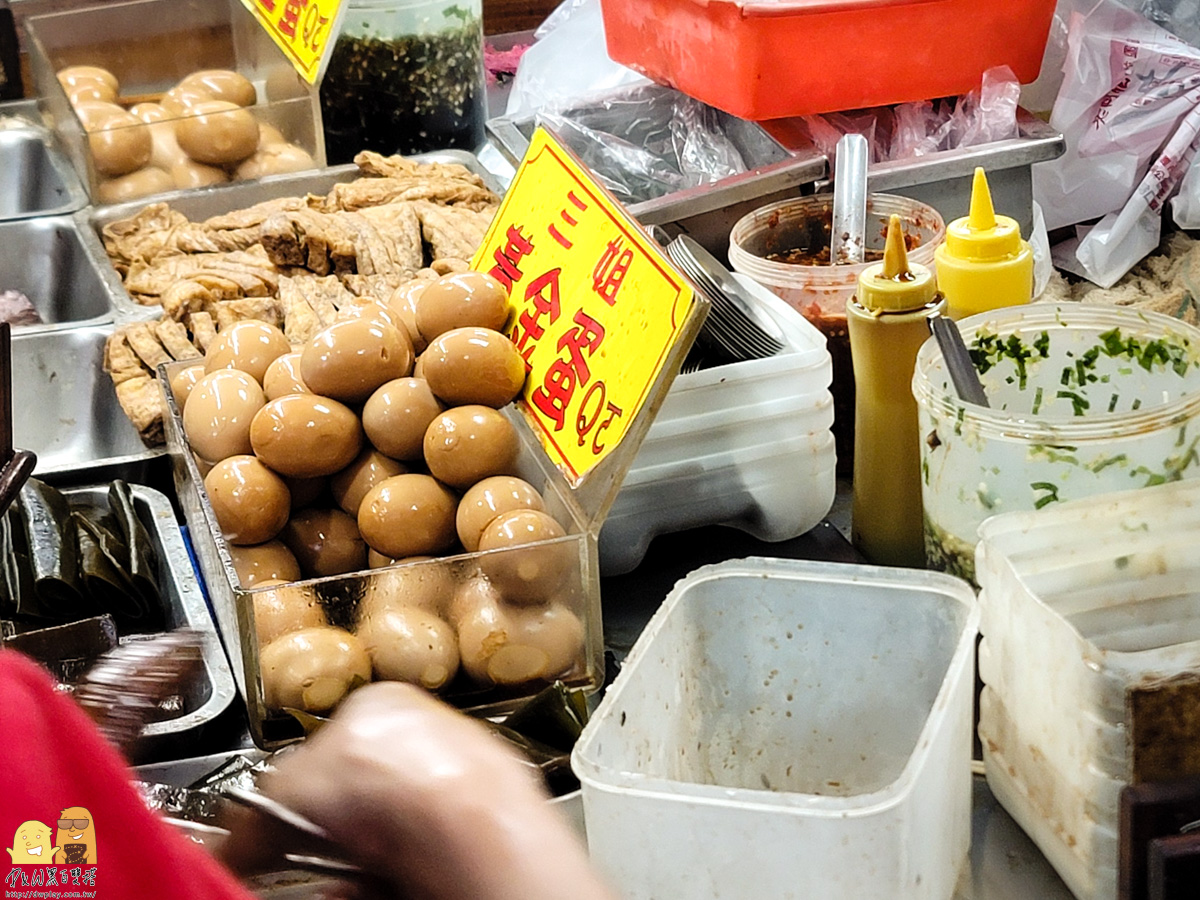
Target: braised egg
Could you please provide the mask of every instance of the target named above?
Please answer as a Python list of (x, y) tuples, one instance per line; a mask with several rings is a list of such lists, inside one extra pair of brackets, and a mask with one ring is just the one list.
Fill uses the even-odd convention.
[(288, 394), (267, 402), (253, 418), (249, 431), (249, 439), (254, 453), (280, 475), (305, 478), (334, 474), (353, 461), (362, 448), (363, 436), (358, 417), (348, 408), (335, 400), (313, 394)]
[(511, 474), (515, 466), (519, 450), (519, 442), (515, 428), (500, 412), (488, 406), (470, 405), (449, 409), (435, 417), (426, 431), (423, 442), (424, 458), (431, 474), (439, 480), (453, 487), (466, 488), (489, 476)]
[(280, 329), (268, 323), (252, 319), (245, 319), (220, 330), (205, 353), (205, 368), (208, 373), (221, 369), (235, 369), (246, 373), (262, 384), (268, 367), (277, 358), (291, 352), (291, 345)]
[(393, 380), (381, 385), (369, 398), (362, 410), (362, 424), (368, 439), (382, 453), (397, 460), (424, 460), (424, 436), (430, 424), (444, 408), (423, 379), (408, 377)]
[(432, 340), (421, 355), (423, 376), (436, 396), (450, 406), (477, 404), (498, 408), (513, 400), (523, 387), (526, 375), (525, 364), (516, 348), (506, 336), (491, 329), (476, 327), (450, 329)]
[(385, 382), (409, 375), (414, 355), (408, 337), (400, 329), (371, 317), (355, 317), (337, 321), (318, 332), (303, 347), (301, 359), (301, 377), (312, 391), (348, 403), (361, 403)]
[(236, 455), (222, 460), (213, 466), (204, 479), (204, 485), (219, 528), (226, 540), (232, 544), (243, 545), (261, 544), (276, 537), (288, 519), (290, 508), (290, 494), (283, 480), (255, 457), (250, 455)]
[(309, 712), (325, 712), (330, 710), (353, 688), (369, 681), (371, 677), (371, 660), (358, 637), (341, 629), (325, 626), (305, 628), (282, 635), (264, 647), (260, 653), (260, 665), (265, 703), (272, 709), (294, 708)]
[(499, 515), (520, 509), (545, 510), (544, 500), (537, 490), (527, 482), (515, 476), (501, 475), (483, 479), (469, 488), (462, 496), (456, 512), (456, 528), (460, 541), (465, 549), (472, 552), (478, 549), (479, 537), (485, 527)]
[(250, 435), (252, 422), (266, 402), (261, 388), (256, 380), (245, 373), (230, 368), (207, 374), (197, 382), (190, 394), (183, 412), (184, 432), (192, 449), (203, 459), (215, 462), (230, 456), (253, 452)]
[(330, 479), (330, 485), (334, 501), (348, 514), (356, 517), (363, 498), (370, 489), (387, 478), (405, 473), (409, 470), (401, 463), (384, 455), (368, 445), (351, 464)]
[(403, 474), (386, 479), (373, 487), (362, 500), (358, 514), (359, 530), (372, 549), (394, 558), (441, 553), (455, 544), (454, 515), (458, 499), (449, 489), (431, 476), (420, 474)]
[(305, 577), (323, 577), (367, 569), (367, 547), (358, 530), (355, 520), (340, 509), (307, 508), (293, 513), (279, 536), (294, 554)]

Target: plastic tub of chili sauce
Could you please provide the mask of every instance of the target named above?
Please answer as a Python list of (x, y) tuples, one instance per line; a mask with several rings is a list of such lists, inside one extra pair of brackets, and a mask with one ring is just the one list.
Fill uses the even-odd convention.
[(731, 229), (728, 254), (731, 268), (754, 279), (799, 311), (825, 335), (833, 366), (834, 431), (839, 473), (849, 475), (853, 457), (854, 381), (846, 319), (846, 302), (854, 296), (861, 272), (881, 259), (890, 214), (901, 215), (909, 261), (934, 269), (935, 248), (945, 239), (945, 224), (939, 212), (931, 206), (909, 198), (886, 194), (870, 194), (867, 203), (865, 262), (830, 266), (830, 245), (833, 193), (822, 193), (770, 203), (742, 217)]
[(977, 0), (699, 0), (605, 0), (602, 4), (608, 51), (612, 59), (741, 118), (757, 120), (882, 105), (965, 93), (978, 87), (983, 72), (992, 66), (1009, 65), (1021, 83), (1033, 82), (1039, 71), (1056, 0), (1008, 0), (982, 3)]

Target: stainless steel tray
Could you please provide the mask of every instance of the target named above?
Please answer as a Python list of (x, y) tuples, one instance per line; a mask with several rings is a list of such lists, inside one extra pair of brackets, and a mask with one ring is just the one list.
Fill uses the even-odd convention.
[[(729, 231), (738, 219), (759, 206), (799, 193), (799, 187), (825, 176), (826, 157), (814, 150), (803, 153), (790, 153), (758, 124), (715, 110), (729, 139), (739, 151), (750, 170), (711, 184), (670, 193), (663, 196), (626, 205), (628, 210), (641, 224), (666, 226), (670, 236), (684, 231), (721, 258), (725, 256)], [(516, 166), (524, 155), (537, 123), (536, 116), (496, 117), (486, 123), (487, 132), (506, 157)], [(642, 92), (662, 92), (670, 89), (649, 85), (587, 102), (563, 113), (564, 118), (594, 120), (614, 117), (610, 102)]]
[(38, 455), (37, 476), (59, 481), (51, 476), (69, 476), (78, 483), (91, 469), (120, 467), (128, 481), (141, 480), (135, 473), (148, 462), (165, 454), (163, 448), (147, 449), (119, 405), (111, 378), (102, 369), (104, 343), (113, 328), (111, 324), (36, 333), (15, 333), (12, 339), (14, 446), (34, 451)]
[[(1032, 229), (1032, 165), (1059, 157), (1065, 150), (1065, 139), (1058, 131), (1023, 109), (1018, 109), (1019, 137), (954, 150), (942, 151), (911, 159), (891, 161), (871, 165), (868, 173), (868, 191), (898, 194), (929, 204), (939, 211), (947, 223), (968, 213), (974, 169), (981, 166), (985, 169), (995, 210), (1018, 220), (1023, 235), (1028, 236)], [(813, 152), (807, 144), (792, 144), (785, 138), (780, 139), (794, 152)], [(829, 182), (818, 183), (818, 189), (833, 189)]]
[[(194, 692), (184, 698), (184, 708), (179, 716), (146, 725), (142, 733), (146, 754), (161, 757), (163, 753), (186, 751), (188, 741), (230, 707), (235, 697), (235, 687), (230, 669), (218, 639), (170, 501), (162, 493), (140, 485), (130, 485), (137, 515), (151, 537), (159, 564), (159, 586), (165, 605), (166, 625), (169, 630), (188, 627), (204, 634), (203, 675)], [(86, 503), (108, 509), (107, 485), (67, 489), (62, 492), (70, 503)]]
[(36, 103), (31, 101), (0, 104), (0, 118), (15, 116), (29, 124), (13, 124), (0, 130), (0, 221), (73, 212), (87, 205), (88, 199), (73, 169), (57, 148), (48, 129), (43, 127)]
[[(26, 295), (43, 320), (43, 324), (14, 327), (15, 334), (61, 329), (110, 321), (112, 316), (107, 289), (102, 271), (85, 248), (76, 224), (69, 215), (36, 217), (0, 223), (0, 291), (15, 289)], [(11, 133), (0, 132), (0, 182), (5, 176), (3, 157), (4, 141)], [(0, 205), (4, 202), (4, 189), (0, 186)]]
[[(194, 190), (176, 191), (145, 199), (104, 207), (90, 207), (75, 214), (84, 246), (100, 272), (117, 322), (153, 320), (161, 315), (160, 307), (138, 305), (129, 295), (105, 251), (101, 237), (102, 229), (110, 223), (133, 216), (151, 203), (164, 202), (194, 221), (200, 221), (275, 198), (327, 193), (335, 184), (351, 181), (362, 174), (356, 165), (348, 164), (309, 172), (265, 177), (257, 180)], [(466, 151), (447, 150), (409, 157), (422, 162), (458, 163), (481, 177), (489, 188), (499, 194), (503, 191), (493, 175), (481, 164), (476, 156)]]

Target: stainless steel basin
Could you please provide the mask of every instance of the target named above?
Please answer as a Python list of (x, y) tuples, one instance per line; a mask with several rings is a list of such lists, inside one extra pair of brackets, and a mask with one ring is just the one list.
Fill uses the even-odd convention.
[(111, 378), (102, 368), (103, 347), (112, 326), (91, 326), (39, 333), (13, 333), (12, 346), (14, 446), (34, 451), (39, 456), (35, 472), (40, 475), (130, 461), (143, 461), (162, 454), (162, 449), (148, 450), (119, 406)]
[(19, 219), (33, 216), (54, 215), (71, 212), (87, 204), (87, 199), (77, 178), (62, 156), (51, 146), (49, 132), (32, 125), (27, 128), (22, 127), (0, 130), (0, 220)]
[[(44, 325), (18, 327), (15, 332), (52, 329), (107, 321), (111, 316), (108, 292), (103, 277), (85, 248), (76, 225), (70, 216), (55, 216), (0, 222), (0, 291), (15, 289), (27, 296), (43, 320)], [(0, 205), (4, 202), (3, 188), (0, 186)], [(7, 176), (0, 167), (0, 183)], [(0, 131), (0, 142), (7, 135)]]

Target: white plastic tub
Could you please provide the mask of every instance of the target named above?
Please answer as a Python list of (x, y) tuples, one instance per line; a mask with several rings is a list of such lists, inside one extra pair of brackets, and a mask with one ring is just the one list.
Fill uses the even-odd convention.
[(618, 575), (636, 568), (654, 536), (705, 525), (728, 524), (771, 542), (797, 537), (818, 523), (831, 509), (835, 491), (834, 448), (829, 438), (833, 421), (830, 356), (823, 336), (806, 319), (748, 276), (732, 275), (783, 330), (785, 347), (778, 355), (681, 374), (676, 378), (638, 451), (600, 535), (600, 562), (603, 575)]
[(834, 439), (825, 423), (823, 430), (752, 447), (669, 461), (631, 471), (606, 518), (600, 535), (599, 550), (603, 575), (621, 575), (637, 567), (655, 536), (713, 524), (731, 526), (768, 542), (783, 541), (809, 531), (830, 511), (836, 491)]
[(981, 700), (979, 729), (989, 785), (1005, 808), (1029, 834), (1079, 900), (1113, 900), (1117, 895), (1119, 793), (1126, 784), (1200, 774), (1200, 553), (1200, 481), (1186, 480), (1153, 487), (1086, 498), (1035, 512), (1012, 513), (990, 519), (981, 526), (977, 559), (982, 617), (979, 668), (985, 686)]
[(970, 841), (970, 744), (972, 665), (977, 616), (973, 591), (958, 579), (936, 573), (785, 560), (749, 559), (700, 568), (679, 582), (646, 628), (580, 739), (571, 760), (581, 781), (589, 846), (593, 859), (625, 898), (780, 898), (949, 900)]

